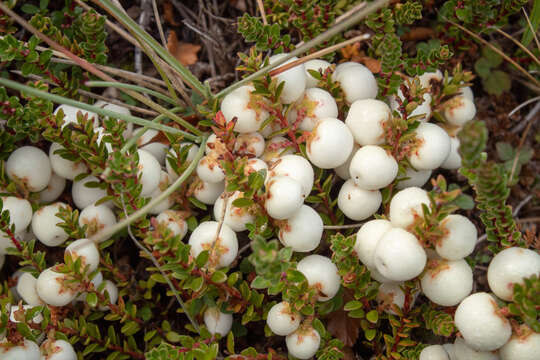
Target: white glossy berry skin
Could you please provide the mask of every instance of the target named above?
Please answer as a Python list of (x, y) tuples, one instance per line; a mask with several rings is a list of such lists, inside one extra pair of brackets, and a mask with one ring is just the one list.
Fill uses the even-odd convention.
[(454, 344), (452, 343), (444, 343), (446, 344), (441, 344), (448, 355), (449, 360), (458, 360), (455, 355), (454, 346)]
[(466, 123), (470, 121), (475, 117), (476, 113), (476, 108), (473, 101), (468, 98), (464, 96), (456, 96), (444, 104), (444, 109), (443, 114), (445, 118), (450, 124), (458, 126), (462, 126)]
[[(87, 235), (89, 237), (103, 230), (116, 224), (116, 217), (114, 213), (107, 205), (103, 204), (98, 205), (90, 204), (82, 210), (79, 216), (79, 226), (87, 225), (86, 237)], [(103, 239), (104, 241), (108, 239)]]
[(252, 132), (238, 135), (235, 142), (234, 146), (234, 150), (238, 155), (243, 156), (258, 157), (262, 155), (264, 151), (265, 147), (265, 142), (264, 138), (260, 133), (256, 132)]
[(314, 183), (314, 171), (308, 160), (301, 156), (297, 155), (284, 155), (271, 164), (269, 171), (269, 174), (266, 180), (270, 180), (272, 177), (279, 176), (287, 176), (297, 181), (301, 184), (303, 196), (307, 197), (310, 193)]
[(253, 98), (255, 95), (250, 94), (256, 89), (251, 85), (244, 85), (233, 91), (225, 96), (221, 104), (221, 110), (228, 124), (236, 117), (236, 123), (233, 130), (240, 133), (248, 133), (258, 131), (260, 127), (269, 115), (267, 111), (262, 109), (259, 105), (254, 104)]
[(427, 268), (421, 278), (421, 282), (422, 290), (426, 297), (436, 304), (443, 306), (454, 306), (458, 304), (467, 296), (471, 293), (473, 286), (473, 273), (466, 261), (462, 259), (454, 261), (436, 260), (429, 260)]
[(160, 165), (161, 166), (165, 165), (166, 156), (169, 149), (168, 145), (158, 142), (152, 142), (150, 143), (140, 147), (140, 149), (146, 151), (152, 155), (157, 160)]
[[(94, 129), (94, 134), (97, 135), (96, 144), (99, 146), (101, 146), (103, 138), (108, 135), (111, 135), (106, 132), (106, 131), (104, 127), (99, 126)], [(113, 151), (112, 144), (108, 142), (104, 142), (103, 146), (105, 147), (106, 153), (107, 154), (111, 154)]]
[[(94, 105), (102, 108), (108, 110), (125, 115), (131, 115), (131, 111), (127, 108), (119, 105), (103, 101), (104, 100), (98, 100)], [(124, 139), (128, 139), (132, 137), (134, 127), (133, 123), (127, 122), (126, 127), (123, 133)], [(123, 122), (123, 120), (117, 119), (118, 122)], [(109, 117), (105, 115), (104, 119), (108, 119)]]
[(415, 170), (410, 167), (406, 169), (406, 173), (402, 176), (398, 176), (398, 180), (401, 179), (405, 179), (398, 182), (396, 187), (400, 190), (410, 187), (421, 187), (427, 183), (431, 176), (433, 170)]
[(340, 287), (341, 279), (338, 273), (338, 270), (335, 264), (327, 257), (319, 255), (309, 255), (301, 260), (297, 265), (297, 270), (303, 273), (311, 287), (315, 287), (319, 293), (318, 301), (326, 301), (334, 297), (337, 293)]
[(5, 164), (5, 170), (10, 180), (17, 182), (23, 182), (29, 191), (34, 192), (38, 192), (46, 188), (52, 175), (51, 165), (47, 154), (39, 148), (32, 146), (22, 146), (13, 151), (8, 158)]
[(438, 68), (435, 72), (426, 72), (423, 74), (419, 76), (420, 83), (423, 89), (424, 88), (431, 89), (432, 83), (432, 82), (437, 81), (442, 81), (444, 77), (442, 73)]
[(413, 224), (413, 223), (417, 217), (423, 218), (423, 214), (422, 203), (430, 207), (430, 200), (426, 191), (418, 187), (410, 187), (400, 191), (395, 194), (390, 203), (389, 217), (392, 225), (397, 227), (406, 228)]
[(457, 308), (454, 317), (454, 322), (468, 346), (477, 351), (493, 351), (503, 346), (509, 340), (512, 331), (509, 321), (500, 313), (500, 309), (492, 296), (484, 292), (479, 292), (469, 296), (462, 301)]
[(306, 205), (302, 205), (298, 211), (289, 219), (278, 222), (279, 231), (278, 232), (278, 238), (284, 246), (290, 246), (295, 252), (310, 252), (319, 246), (322, 237), (323, 229), (323, 222), (319, 214), (312, 208)]
[(281, 336), (286, 336), (292, 333), (297, 330), (303, 317), (298, 313), (292, 311), (288, 302), (283, 301), (272, 306), (268, 313), (266, 322), (267, 324), (274, 334)]
[[(304, 64), (300, 64), (279, 74), (275, 77), (278, 83), (285, 82), (280, 98), (280, 102), (284, 104), (290, 104), (298, 100), (302, 95), (306, 87), (306, 72)], [(274, 55), (269, 58), (269, 63), (272, 64), (286, 56), (288, 54), (283, 53)], [(292, 57), (280, 66), (284, 65), (299, 59), (296, 57)]]
[(308, 61), (304, 63), (306, 75), (306, 89), (312, 88), (317, 86), (318, 80), (311, 75), (308, 70), (313, 70), (324, 74), (327, 68), (331, 66), (329, 62), (319, 59), (314, 59)]
[(3, 360), (40, 360), (40, 353), (39, 346), (34, 342), (24, 338), (24, 344), (11, 347), (4, 347), (0, 346), (0, 358)]
[(460, 94), (467, 99), (474, 103), (474, 95), (472, 90), (470, 86), (468, 86), (460, 88), (459, 94)]
[(401, 283), (390, 282), (392, 283), (384, 283), (380, 285), (378, 289), (377, 300), (379, 304), (385, 304), (385, 312), (396, 315), (395, 311), (392, 309), (392, 305), (396, 305), (398, 308), (402, 309), (404, 305), (405, 301), (405, 294), (400, 287)]
[(416, 135), (416, 145), (412, 150), (408, 157), (413, 167), (418, 170), (433, 170), (441, 166), (450, 154), (451, 146), (450, 137), (443, 128), (431, 123), (421, 123), (415, 131)]
[[(171, 157), (173, 160), (173, 162), (176, 161), (177, 155), (175, 151), (172, 148), (168, 153), (165, 160), (165, 166), (166, 170), (170, 177), (171, 181), (175, 181), (180, 176), (174, 170), (172, 166), (171, 166), (167, 157)], [(195, 158), (198, 151), (199, 147), (195, 144), (185, 142), (180, 144), (181, 148), (188, 146), (190, 146), (185, 159), (186, 163), (190, 163)]]
[(65, 279), (65, 275), (54, 271), (54, 266), (53, 268), (49, 268), (43, 271), (39, 276), (36, 283), (36, 288), (38, 295), (42, 301), (49, 305), (56, 306), (65, 306), (76, 298), (77, 293), (67, 288), (63, 283)]
[(400, 228), (393, 228), (388, 231), (381, 237), (375, 249), (374, 256), (374, 261), (376, 269), (385, 277), (394, 281), (406, 281), (414, 278), (422, 272), (425, 266), (427, 259), (426, 253), (416, 237), (412, 234)]
[(85, 186), (86, 183), (91, 182), (100, 182), (100, 180), (94, 176), (90, 175), (79, 181), (74, 181), (72, 187), (72, 198), (74, 203), (79, 209), (83, 209), (89, 205), (94, 203), (107, 195), (106, 190), (99, 188), (92, 188)]
[[(109, 280), (105, 280), (105, 286), (102, 291), (103, 294), (108, 294), (110, 304), (116, 304), (119, 295), (118, 290), (118, 286), (117, 288), (116, 284)], [(99, 308), (100, 310), (105, 311), (109, 309), (108, 305), (104, 306), (100, 306)]]
[(23, 299), (25, 303), (29, 305), (34, 306), (42, 305), (43, 303), (39, 297), (37, 293), (36, 286), (37, 280), (34, 276), (27, 272), (23, 272), (19, 277), (17, 281), (16, 289), (19, 296)]
[[(237, 199), (245, 197), (241, 191), (235, 191), (232, 195), (228, 196), (224, 193), (219, 197), (214, 204), (213, 212), (215, 220), (220, 221), (224, 212), (223, 222), (236, 232), (240, 232), (246, 230), (246, 224), (254, 222), (255, 216), (250, 211), (249, 207), (237, 207), (232, 204)], [(226, 196), (228, 198), (226, 202), (226, 209), (224, 209), (225, 201)]]
[(284, 176), (275, 176), (270, 179), (266, 186), (266, 198), (264, 204), (265, 209), (270, 217), (277, 220), (282, 220), (290, 218), (299, 210), (303, 203), (305, 197), (302, 192), (302, 186), (299, 182), (290, 177)]
[[(266, 174), (268, 174), (268, 164), (262, 160), (257, 158), (253, 158), (248, 160), (246, 165), (244, 168), (244, 174), (247, 176), (253, 172), (257, 172), (261, 170), (266, 170)], [(264, 179), (266, 180), (267, 175)]]
[[(150, 195), (152, 200), (160, 196), (162, 192), (166, 190), (172, 182), (167, 172), (161, 169), (160, 174), (160, 181), (158, 187)], [(174, 205), (174, 199), (169, 196), (153, 207), (149, 212), (151, 215), (156, 215), (170, 208)]]
[(451, 214), (441, 221), (440, 225), (444, 233), (443, 237), (436, 242), (435, 249), (438, 255), (447, 260), (457, 260), (465, 258), (472, 253), (476, 245), (477, 239), (477, 230), (474, 224), (467, 218), (462, 215), (456, 214)]
[(475, 350), (468, 345), (464, 339), (460, 338), (456, 338), (452, 348), (452, 353), (453, 357), (452, 360), (498, 360), (499, 356), (495, 353), (490, 351), (479, 351)]
[(10, 226), (14, 224), (15, 230), (14, 229), (15, 234), (19, 234), (23, 232), (28, 226), (32, 220), (32, 209), (31, 205), (29, 201), (25, 199), (21, 199), (13, 196), (6, 197), (2, 197), (3, 207), (3, 211), (8, 210), (10, 215)]
[(77, 355), (72, 345), (68, 342), (64, 340), (48, 340), (41, 345), (42, 356), (41, 354), (41, 360), (77, 360)]
[(396, 178), (398, 171), (398, 164), (394, 157), (381, 147), (374, 145), (367, 145), (360, 148), (353, 157), (350, 164), (349, 170), (352, 180), (361, 188), (367, 190), (375, 190), (383, 188), (390, 184)]
[(353, 143), (353, 148), (348, 158), (343, 164), (339, 166), (334, 169), (335, 173), (343, 180), (347, 180), (351, 178), (349, 170), (350, 166), (350, 164), (354, 156), (360, 147), (357, 143)]
[(77, 258), (81, 258), (83, 268), (86, 264), (89, 268), (89, 272), (96, 270), (99, 264), (100, 255), (97, 247), (95, 243), (88, 239), (80, 239), (76, 240), (66, 247), (65, 252), (66, 256), (69, 253), (74, 262)]
[(275, 161), (284, 156), (289, 155), (295, 153), (289, 140), (282, 136), (275, 136), (266, 142), (266, 146), (261, 159), (270, 164), (270, 163)]
[(238, 241), (235, 233), (227, 224), (222, 224), (218, 239), (218, 243), (214, 245), (216, 241), (216, 237), (219, 226), (219, 223), (215, 221), (206, 221), (199, 224), (192, 233), (189, 239), (189, 244), (191, 247), (191, 254), (195, 259), (203, 250), (210, 250), (214, 248), (215, 259), (210, 258), (210, 265), (215, 265), (216, 268), (228, 267), (236, 258), (238, 253)]
[(209, 332), (213, 335), (220, 334), (222, 337), (227, 335), (230, 330), (232, 326), (233, 318), (232, 314), (228, 314), (220, 312), (218, 308), (213, 307), (207, 309), (204, 313), (204, 321), (207, 328)]
[[(322, 89), (314, 87), (306, 90), (301, 99), (296, 102), (288, 113), (288, 120), (291, 125), (299, 120), (299, 129), (303, 131), (312, 131), (321, 119), (328, 118), (337, 118), (338, 114), (338, 110), (336, 102), (332, 95), (326, 91)], [(297, 119), (299, 114), (301, 114), (302, 120)]]
[(335, 118), (325, 118), (320, 120), (313, 130), (308, 138), (306, 145), (307, 155), (311, 163), (316, 166), (323, 169), (331, 169), (339, 166), (346, 162), (352, 151), (354, 141), (351, 133), (348, 127), (341, 121)]
[(352, 220), (358, 221), (366, 219), (373, 215), (379, 208), (382, 202), (382, 196), (380, 190), (365, 190), (355, 184), (353, 180), (349, 178), (342, 186), (338, 194), (338, 208), (344, 213), (346, 217)]
[(534, 332), (529, 328), (523, 325), (520, 329), (521, 335), (513, 334), (509, 341), (499, 350), (501, 360), (536, 360), (540, 352), (540, 334)]
[(181, 212), (174, 210), (166, 210), (157, 215), (156, 219), (159, 223), (163, 223), (175, 236), (179, 236), (182, 240), (184, 238), (188, 231), (187, 223), (182, 216)]
[(362, 263), (369, 268), (374, 268), (374, 254), (377, 244), (384, 234), (392, 228), (392, 224), (388, 220), (380, 219), (375, 219), (367, 222), (361, 226), (356, 235), (356, 239), (354, 249), (357, 256)]
[(286, 342), (288, 353), (296, 358), (301, 359), (309, 359), (313, 357), (316, 353), (319, 348), (320, 344), (320, 335), (313, 327), (309, 326), (302, 326), (294, 332), (290, 334), (286, 337)]
[(215, 183), (223, 181), (225, 178), (225, 174), (218, 161), (216, 153), (213, 152), (210, 154), (202, 157), (199, 162), (196, 169), (197, 176), (203, 181)]
[(61, 219), (56, 216), (62, 207), (68, 207), (65, 203), (58, 202), (53, 204), (42, 207), (34, 213), (32, 220), (32, 231), (38, 240), (47, 246), (58, 246), (65, 242), (69, 237), (67, 233), (60, 227), (56, 224), (61, 223)]
[(373, 99), (362, 99), (352, 103), (346, 118), (345, 122), (353, 134), (355, 142), (361, 145), (378, 145), (384, 143), (385, 139), (384, 125), (390, 120), (392, 115), (389, 106), (385, 103), (379, 100)]
[(62, 128), (71, 123), (78, 123), (78, 117), (77, 115), (79, 111), (83, 116), (87, 116), (88, 119), (94, 119), (94, 127), (99, 126), (99, 118), (96, 113), (81, 109), (70, 105), (66, 105), (62, 104), (56, 108), (53, 114), (56, 115), (61, 109), (64, 114), (64, 123), (62, 126)]
[(366, 99), (373, 99), (377, 96), (378, 90), (376, 79), (368, 68), (358, 63), (345, 62), (338, 65), (332, 75), (332, 80), (335, 82), (339, 82), (341, 87), (345, 94), (346, 100), (348, 103), (352, 103), (357, 100)]
[(460, 168), (462, 163), (461, 161), (461, 157), (459, 153), (459, 149), (460, 143), (459, 139), (455, 136), (450, 136), (450, 151), (448, 156), (445, 161), (441, 164), (441, 168), (451, 170), (455, 170)]
[(69, 180), (73, 180), (78, 175), (87, 172), (88, 170), (87, 166), (81, 161), (75, 162), (64, 158), (60, 155), (54, 152), (65, 148), (63, 146), (57, 143), (52, 143), (49, 149), (49, 157), (52, 169), (57, 175), (64, 178)]
[(209, 205), (213, 205), (217, 199), (224, 190), (225, 186), (224, 181), (216, 183), (210, 183), (198, 180), (199, 181), (195, 187), (193, 194), (195, 198), (205, 204)]
[(448, 354), (447, 353), (443, 347), (444, 346), (438, 345), (430, 345), (422, 350), (421, 354), (420, 352), (419, 360), (449, 360)]
[(50, 203), (54, 201), (64, 192), (66, 185), (66, 179), (57, 175), (57, 174), (53, 172), (50, 180), (46, 188), (39, 193), (39, 203)]
[(137, 152), (139, 160), (138, 165), (138, 172), (139, 180), (142, 185), (141, 196), (148, 196), (158, 188), (160, 180), (161, 172), (161, 167), (157, 159), (153, 155), (148, 152), (144, 150), (139, 149)]
[(497, 297), (507, 301), (512, 301), (513, 297), (513, 284), (523, 284), (523, 279), (540, 273), (540, 256), (536, 251), (518, 247), (511, 247), (500, 252), (492, 258), (488, 268), (487, 277), (490, 288)]

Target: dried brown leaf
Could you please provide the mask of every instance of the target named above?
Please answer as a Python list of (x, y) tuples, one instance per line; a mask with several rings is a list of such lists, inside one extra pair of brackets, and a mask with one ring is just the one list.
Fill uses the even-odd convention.
[(406, 33), (401, 36), (401, 40), (406, 41), (416, 41), (425, 40), (433, 37), (435, 33), (433, 29), (432, 28), (424, 27), (415, 27), (417, 28), (413, 28), (408, 32)]
[(163, 17), (167, 23), (173, 26), (180, 26), (181, 24), (176, 21), (172, 3), (169, 1), (167, 1), (163, 3)]
[(191, 65), (195, 64), (198, 60), (197, 54), (200, 50), (201, 46), (199, 45), (178, 41), (178, 39), (175, 31), (170, 31), (167, 41), (167, 48), (170, 53), (184, 66)]
[(342, 341), (345, 345), (350, 347), (354, 345), (359, 337), (360, 331), (360, 320), (358, 319), (349, 317), (344, 310), (339, 310), (332, 313), (328, 322), (328, 331), (335, 337)]

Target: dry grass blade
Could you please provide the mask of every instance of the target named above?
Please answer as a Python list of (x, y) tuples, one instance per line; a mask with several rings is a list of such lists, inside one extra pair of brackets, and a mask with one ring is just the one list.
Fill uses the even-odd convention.
[(530, 121), (527, 125), (527, 126), (522, 136), (513, 161), (511, 170), (509, 178), (511, 182), (514, 177), (515, 171), (516, 171), (519, 158), (521, 151), (526, 139), (529, 132), (534, 122), (535, 121)]
[(156, 0), (152, 0), (152, 5), (154, 14), (155, 22), (156, 22), (161, 41), (163, 46), (166, 47), (166, 41), (161, 21), (161, 19), (157, 5), (157, 4)]
[(458, 24), (450, 20), (443, 17), (444, 20), (457, 27), (485, 45), (487, 46), (502, 57), (507, 61), (517, 68), (520, 72), (533, 82), (537, 87), (540, 87), (540, 82), (525, 69), (507, 55), (502, 51), (496, 47), (473, 32)]
[(261, 14), (262, 20), (264, 25), (268, 25), (268, 21), (267, 20), (265, 11), (264, 7), (263, 0), (257, 0), (257, 4)]
[(540, 50), (540, 42), (536, 33), (533, 27), (529, 17), (525, 9), (523, 8), (522, 8), (524, 15), (534, 39), (535, 39), (535, 42), (538, 49)]
[(496, 31), (512, 41), (525, 52), (538, 64), (540, 65), (540, 59), (534, 55), (531, 51), (517, 40), (507, 33), (500, 29), (495, 27), (491, 28), (496, 30)]

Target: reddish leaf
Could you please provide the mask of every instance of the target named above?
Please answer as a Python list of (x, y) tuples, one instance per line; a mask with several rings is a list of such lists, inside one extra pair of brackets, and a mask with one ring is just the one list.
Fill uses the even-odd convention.
[(183, 66), (192, 65), (197, 62), (198, 58), (197, 54), (200, 50), (202, 46), (189, 43), (179, 42), (175, 31), (170, 31), (167, 41), (167, 49)]

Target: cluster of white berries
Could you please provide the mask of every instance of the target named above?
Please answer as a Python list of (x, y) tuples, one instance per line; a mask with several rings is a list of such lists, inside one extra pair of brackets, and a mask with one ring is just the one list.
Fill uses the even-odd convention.
[[(45, 359), (50, 360), (77, 360), (77, 355), (72, 345), (68, 342), (64, 340), (48, 339), (39, 346), (36, 342), (26, 339), (25, 339), (23, 344), (5, 348), (0, 345), (0, 358), (4, 360), (41, 360)], [(10, 320), (14, 322), (19, 322), (13, 318), (14, 310), (15, 305), (12, 309), (12, 315)], [(41, 322), (42, 318), (40, 314), (40, 319), (34, 319), (34, 322)]]

